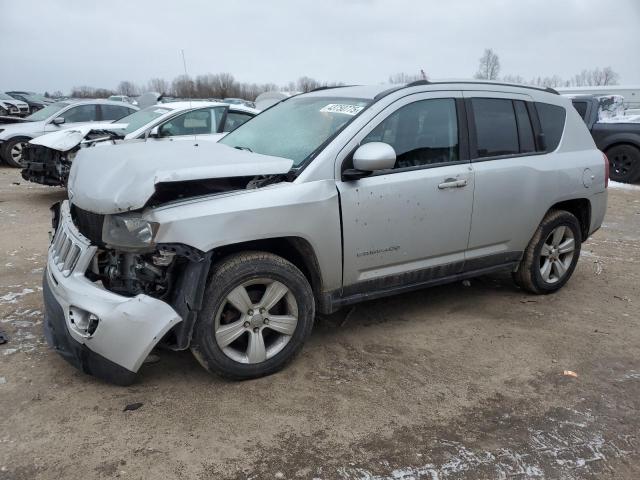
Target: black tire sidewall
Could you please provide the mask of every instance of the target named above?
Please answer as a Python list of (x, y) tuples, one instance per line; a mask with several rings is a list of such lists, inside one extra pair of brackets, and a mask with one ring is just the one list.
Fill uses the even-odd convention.
[[(263, 257), (235, 265), (221, 275), (217, 275), (218, 270), (214, 268), (206, 289), (202, 308), (194, 332), (191, 348), (197, 358), (208, 370), (233, 379), (246, 379), (259, 377), (275, 373), (290, 361), (299, 351), (311, 332), (315, 314), (315, 304), (311, 287), (302, 273), (293, 265), (281, 259), (277, 261)], [(298, 324), (292, 337), (284, 348), (273, 357), (258, 364), (245, 364), (237, 362), (227, 356), (218, 345), (215, 339), (215, 316), (221, 304), (232, 289), (249, 280), (266, 277), (278, 281), (287, 286), (296, 299), (298, 310)]]
[[(576, 267), (580, 256), (582, 239), (580, 225), (575, 216), (567, 212), (562, 212), (564, 213), (549, 222), (545, 222), (541, 227), (539, 240), (534, 248), (533, 259), (530, 272), (535, 287), (544, 293), (551, 293), (556, 291), (563, 287), (570, 279)], [(546, 240), (553, 230), (562, 225), (571, 229), (574, 236), (575, 247), (574, 256), (570, 266), (566, 274), (560, 281), (553, 283), (546, 282), (542, 277), (539, 266), (540, 261), (541, 251)]]
[[(637, 148), (631, 145), (618, 145), (607, 150), (607, 157), (610, 162), (610, 179), (613, 181), (625, 183), (632, 183), (640, 180), (640, 149)], [(632, 166), (628, 175), (624, 176), (616, 176), (614, 167), (613, 166), (613, 157), (621, 154), (625, 154), (632, 157)]]

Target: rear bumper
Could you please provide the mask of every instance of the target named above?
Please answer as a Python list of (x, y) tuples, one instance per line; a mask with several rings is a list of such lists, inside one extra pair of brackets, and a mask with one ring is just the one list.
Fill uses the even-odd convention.
[[(54, 240), (49, 250), (47, 266), (43, 281), (43, 291), (45, 303), (45, 334), (50, 345), (70, 363), (85, 372), (117, 384), (129, 384), (150, 352), (166, 333), (183, 320), (172, 307), (160, 300), (146, 295), (127, 297), (113, 293), (90, 281), (84, 274), (97, 249), (73, 226), (67, 200), (60, 206), (60, 219)], [(89, 318), (93, 318), (94, 325), (88, 329)]]

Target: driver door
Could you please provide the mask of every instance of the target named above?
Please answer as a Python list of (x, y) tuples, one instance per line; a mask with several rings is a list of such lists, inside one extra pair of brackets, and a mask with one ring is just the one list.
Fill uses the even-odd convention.
[(344, 253), (343, 282), (345, 294), (392, 288), (421, 283), (461, 272), (469, 237), (473, 200), (474, 177), (469, 158), (461, 92), (437, 92), (410, 95), (392, 104), (384, 110), (347, 145), (342, 168), (349, 168), (349, 158), (358, 145), (374, 141), (385, 142), (395, 149), (397, 158), (395, 168), (376, 172), (367, 177), (352, 181), (338, 180), (337, 185), (340, 195), (342, 214)]

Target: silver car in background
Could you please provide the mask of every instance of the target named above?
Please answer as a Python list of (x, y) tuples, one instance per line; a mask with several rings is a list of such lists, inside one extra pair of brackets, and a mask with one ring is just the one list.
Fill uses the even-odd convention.
[(169, 142), (152, 151), (142, 142), (127, 142), (108, 148), (81, 149), (72, 167), (69, 182), (69, 200), (53, 207), (55, 232), (43, 281), (46, 338), (69, 362), (85, 372), (119, 384), (130, 384), (152, 348), (159, 344), (174, 350), (190, 349), (205, 369), (235, 379), (247, 379), (275, 373), (294, 357), (309, 336), (317, 313), (328, 313), (354, 303), (498, 271), (510, 271), (520, 288), (534, 294), (553, 294), (569, 280), (580, 256), (581, 244), (601, 226), (607, 204), (608, 163), (570, 102), (552, 90), (483, 82), (418, 82), (402, 86), (359, 86), (323, 89), (283, 100), (217, 142)]

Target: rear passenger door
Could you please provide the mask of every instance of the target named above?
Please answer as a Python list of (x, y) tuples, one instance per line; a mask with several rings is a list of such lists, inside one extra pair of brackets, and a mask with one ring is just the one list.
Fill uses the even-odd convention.
[(540, 208), (546, 203), (541, 196), (545, 190), (541, 185), (544, 181), (554, 182), (539, 147), (541, 140), (535, 133), (537, 129), (537, 114), (530, 96), (518, 94), (475, 91), (464, 93), (469, 126), (471, 158), (475, 175), (475, 188), (472, 221), (465, 267), (467, 271), (504, 264), (518, 260), (539, 222)]

